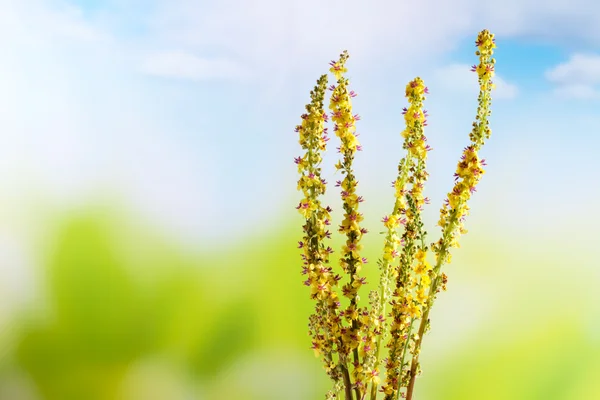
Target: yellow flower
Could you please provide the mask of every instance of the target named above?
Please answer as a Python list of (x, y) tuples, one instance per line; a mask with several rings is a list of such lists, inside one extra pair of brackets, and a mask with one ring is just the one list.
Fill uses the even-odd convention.
[(333, 61), (329, 64), (331, 65), (330, 72), (331, 72), (335, 75), (336, 79), (340, 79), (343, 74), (347, 72), (347, 70), (344, 66), (342, 62), (339, 62)]
[(322, 279), (317, 282), (313, 282), (311, 286), (312, 286), (312, 295), (322, 300), (326, 299), (328, 297), (328, 293), (330, 289), (330, 286), (326, 279)]
[(392, 229), (396, 227), (398, 223), (398, 218), (400, 218), (396, 215), (392, 214), (392, 215), (384, 217), (383, 221), (385, 226), (390, 229)]
[(316, 210), (317, 206), (311, 199), (306, 198), (302, 200), (301, 201), (297, 207), (296, 207), (299, 211), (305, 218), (309, 218), (309, 217), (312, 213), (312, 212)]
[(417, 304), (416, 304), (413, 302), (411, 302), (411, 304), (407, 306), (407, 314), (412, 318), (419, 318), (421, 315), (421, 311)]
[(346, 254), (350, 254), (356, 259), (360, 258), (359, 257), (360, 252), (363, 248), (363, 246), (364, 245), (355, 243), (356, 242), (347, 241), (345, 246), (343, 248), (344, 253)]
[(389, 384), (390, 385), (386, 385), (382, 388), (383, 392), (387, 395), (391, 395), (390, 394), (394, 393), (395, 389)]
[(383, 258), (388, 261), (392, 261), (394, 259), (398, 256), (398, 253), (396, 249), (392, 247), (388, 247), (386, 246), (384, 250), (384, 253)]
[(479, 51), (483, 56), (487, 56), (491, 55), (492, 51), (496, 47), (495, 42), (494, 34), (492, 34), (487, 30), (482, 30), (478, 35), (476, 42)]
[(415, 273), (419, 275), (423, 274), (427, 271), (425, 263), (421, 262), (420, 262), (416, 265), (415, 269)]
[(416, 300), (423, 305), (424, 305), (427, 300), (428, 297), (426, 293), (424, 288), (421, 288), (417, 290), (416, 295)]
[(378, 370), (376, 369), (372, 369), (367, 372), (366, 377), (367, 382), (373, 382), (374, 384), (378, 384), (380, 383), (380, 379)]
[(419, 76), (412, 81), (407, 84), (406, 89), (406, 97), (411, 97), (424, 98), (424, 94), (429, 92), (423, 81)]

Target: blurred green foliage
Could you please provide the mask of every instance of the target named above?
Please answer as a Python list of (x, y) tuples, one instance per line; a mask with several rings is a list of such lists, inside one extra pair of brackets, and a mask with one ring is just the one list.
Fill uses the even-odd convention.
[[(193, 252), (178, 247), (146, 227), (125, 224), (124, 220), (96, 210), (67, 216), (60, 221), (42, 258), (44, 265), (36, 274), (44, 284), (37, 299), (13, 321), (14, 343), (3, 353), (0, 371), (0, 400), (222, 399), (320, 399), (329, 386), (318, 360), (311, 355), (305, 323), (312, 307), (300, 275), (299, 258), (295, 245), (299, 231), (284, 226), (268, 228), (248, 240)], [(529, 265), (527, 255), (516, 257), (500, 243), (488, 248), (470, 238), (457, 253), (448, 294), (444, 293), (423, 350), (423, 375), (417, 383), (420, 399), (487, 399), (594, 400), (600, 392), (600, 343), (596, 321), (600, 313), (583, 298), (564, 298), (577, 287), (560, 280), (565, 275), (558, 273), (543, 286), (512, 284), (517, 281), (539, 278), (536, 269), (528, 270), (505, 266), (519, 258)], [(477, 323), (460, 320), (470, 305), (457, 309), (455, 303), (468, 294), (461, 293), (461, 280), (476, 286), (491, 282), (493, 306), (483, 311), (491, 314)], [(366, 244), (376, 251), (379, 238), (375, 233)], [(487, 263), (491, 266), (472, 274), (473, 268)], [(377, 273), (370, 271), (370, 282), (375, 286)], [(459, 335), (454, 324), (466, 326)], [(375, 254), (369, 254), (375, 270)], [(455, 312), (450, 320), (443, 317)]]

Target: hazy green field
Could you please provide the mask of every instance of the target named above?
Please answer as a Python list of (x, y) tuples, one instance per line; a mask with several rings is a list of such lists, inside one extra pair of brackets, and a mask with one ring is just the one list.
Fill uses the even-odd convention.
[[(119, 217), (118, 213), (94, 209), (55, 219), (36, 253), (44, 269), (35, 271), (36, 291), (31, 300), (0, 319), (3, 325), (0, 336), (0, 396), (1, 400), (60, 399), (320, 399), (329, 386), (310, 348), (305, 325), (312, 306), (301, 280), (298, 254), (295, 244), (301, 232), (297, 218), (259, 229), (251, 237), (196, 252), (183, 249), (151, 229)], [(592, 262), (593, 251), (584, 241), (565, 243), (551, 237), (531, 242), (527, 233), (500, 234), (480, 217), (455, 253), (454, 261), (446, 270), (450, 276), (449, 291), (441, 295), (432, 315), (432, 331), (426, 339), (422, 356), (424, 374), (417, 382), (418, 400), (488, 399), (597, 400), (600, 390), (600, 310), (594, 285), (599, 273)], [(371, 288), (377, 283), (376, 258), (382, 241), (375, 228), (367, 238)]]

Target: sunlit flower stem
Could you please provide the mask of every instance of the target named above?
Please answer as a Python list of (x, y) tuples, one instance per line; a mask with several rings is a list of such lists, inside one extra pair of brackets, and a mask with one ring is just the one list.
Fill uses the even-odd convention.
[[(334, 251), (323, 243), (331, 235), (327, 228), (330, 224), (330, 208), (321, 206), (320, 197), (326, 191), (326, 182), (321, 176), (321, 153), (326, 150), (327, 130), (324, 125), (328, 118), (324, 110), (324, 100), (328, 77), (324, 75), (318, 80), (316, 88), (311, 92), (311, 103), (306, 106), (306, 113), (302, 115), (302, 124), (296, 127), (300, 140), (300, 144), (306, 153), (295, 160), (301, 177), (298, 182), (298, 190), (302, 190), (304, 197), (296, 209), (305, 217), (303, 240), (298, 244), (303, 251), (302, 257), (303, 261), (302, 274), (306, 276), (305, 285), (311, 288), (310, 297), (316, 301), (315, 312), (309, 319), (309, 333), (312, 338), (312, 348), (316, 356), (321, 355), (327, 373), (337, 386), (340, 381), (349, 382), (347, 363), (344, 351), (345, 345), (341, 335), (342, 329), (338, 310), (339, 300), (335, 289), (341, 277), (333, 274), (329, 261), (329, 256)], [(338, 352), (337, 362), (333, 355)]]
[[(485, 161), (479, 158), (478, 152), (490, 136), (489, 118), (495, 62), (492, 56), (495, 45), (493, 34), (485, 30), (479, 33), (476, 43), (480, 62), (471, 69), (478, 74), (480, 89), (476, 120), (470, 135), (470, 143), (464, 150), (455, 172), (455, 184), (440, 211), (441, 239), (428, 247), (422, 217), (423, 205), (429, 202), (422, 194), (427, 179), (426, 160), (429, 148), (424, 132), (426, 112), (422, 107), (427, 89), (420, 78), (416, 78), (405, 87), (410, 106), (403, 111), (406, 127), (402, 134), (407, 155), (399, 162), (394, 206), (390, 215), (384, 217), (385, 235), (379, 288), (369, 292), (369, 307), (359, 307), (361, 287), (368, 282), (359, 272), (367, 260), (361, 256), (362, 249), (361, 238), (368, 231), (360, 226), (364, 216), (358, 210), (363, 198), (355, 193), (358, 185), (352, 166), (356, 152), (361, 150), (356, 131), (357, 115), (353, 115), (351, 99), (357, 95), (348, 88), (350, 82), (345, 77), (348, 52), (343, 52), (338, 61), (331, 61), (331, 70), (337, 82), (329, 88), (332, 92), (329, 105), (335, 133), (342, 143), (338, 149), (342, 157), (335, 166), (344, 177), (335, 185), (340, 187), (344, 216), (338, 230), (346, 239), (339, 259), (341, 268), (348, 279), (340, 288), (349, 305), (342, 308), (338, 293), (342, 276), (334, 273), (329, 261), (332, 250), (324, 241), (330, 239), (331, 209), (322, 205), (320, 198), (325, 193), (326, 182), (321, 176), (322, 154), (329, 139), (325, 125), (328, 119), (324, 106), (327, 78), (324, 74), (318, 81), (297, 129), (305, 154), (295, 159), (300, 177), (297, 188), (304, 194), (297, 209), (304, 218), (303, 237), (298, 246), (302, 251), (304, 283), (310, 290), (310, 298), (315, 300), (315, 311), (309, 318), (309, 331), (315, 356), (321, 357), (325, 370), (333, 381), (333, 387), (326, 395), (326, 400), (338, 400), (343, 391), (346, 400), (365, 400), (370, 391), (370, 400), (377, 400), (380, 364), (385, 364), (386, 374), (380, 389), (386, 400), (412, 399), (416, 377), (420, 371), (419, 359), (423, 338), (429, 327), (429, 315), (438, 292), (446, 289), (447, 277), (440, 269), (451, 261), (450, 249), (458, 246), (459, 236), (466, 233), (463, 223), (469, 211), (468, 202), (484, 172)], [(390, 334), (386, 344), (389, 354), (388, 359), (379, 360), (387, 329)], [(429, 251), (435, 255), (435, 266), (430, 265), (427, 260)], [(404, 226), (402, 237), (398, 232), (400, 225)]]
[(476, 186), (484, 172), (482, 165), (485, 165), (484, 160), (480, 160), (477, 153), (491, 134), (488, 117), (491, 113), (491, 90), (495, 87), (491, 80), (494, 75), (495, 59), (491, 58), (495, 44), (494, 35), (485, 29), (479, 33), (476, 43), (478, 50), (476, 54), (481, 59), (479, 64), (471, 69), (478, 74), (480, 87), (478, 112), (470, 136), (471, 144), (464, 151), (455, 173), (456, 183), (441, 211), (441, 216), (439, 224), (442, 228), (442, 236), (437, 243), (431, 245), (436, 255), (436, 262), (433, 272), (434, 278), (429, 292), (428, 301), (424, 307), (423, 314), (419, 327), (411, 364), (410, 377), (406, 399), (411, 400), (414, 392), (414, 385), (419, 365), (419, 356), (423, 337), (429, 327), (429, 314), (436, 296), (440, 289), (445, 290), (446, 278), (445, 274), (440, 274), (442, 265), (451, 262), (450, 247), (458, 247), (458, 239), (460, 235), (467, 233), (462, 224), (469, 210), (467, 203)]
[[(384, 218), (384, 223), (387, 229), (384, 244), (383, 256), (379, 263), (381, 273), (380, 278), (379, 307), (378, 312), (385, 317), (386, 314), (386, 307), (391, 299), (397, 276), (397, 269), (393, 266), (393, 262), (398, 256), (397, 247), (402, 243), (397, 233), (397, 226), (404, 221), (398, 219), (406, 205), (404, 196), (406, 189), (410, 169), (412, 165), (412, 158), (408, 156), (400, 160), (398, 167), (398, 175), (397, 180), (393, 183), (396, 189), (395, 198), (395, 203), (391, 215)], [(381, 328), (381, 332), (377, 338), (374, 368), (378, 370), (379, 366), (382, 341), (385, 337), (385, 333), (388, 327), (387, 319), (384, 319)], [(370, 395), (371, 400), (375, 400), (377, 396), (377, 384), (373, 381)], [(405, 139), (404, 147), (406, 150), (408, 143), (408, 138)]]
[(349, 90), (349, 80), (343, 76), (346, 71), (345, 64), (349, 57), (345, 50), (340, 56), (339, 61), (332, 61), (330, 71), (336, 76), (337, 84), (331, 87), (332, 93), (330, 102), (331, 118), (334, 124), (334, 132), (341, 142), (339, 151), (343, 159), (336, 164), (336, 168), (344, 175), (344, 179), (336, 184), (341, 187), (341, 194), (344, 212), (344, 218), (338, 231), (346, 235), (346, 242), (342, 250), (340, 265), (349, 278), (349, 282), (344, 285), (342, 289), (343, 295), (351, 300), (343, 315), (351, 325), (343, 335), (346, 354), (352, 353), (354, 369), (352, 375), (354, 379), (353, 385), (357, 399), (361, 399), (365, 390), (368, 371), (364, 371), (360, 362), (359, 349), (363, 325), (358, 307), (358, 293), (362, 285), (366, 284), (366, 280), (359, 275), (362, 265), (366, 260), (359, 255), (363, 247), (360, 241), (367, 230), (360, 228), (360, 223), (363, 219), (363, 215), (358, 211), (359, 205), (364, 199), (355, 192), (358, 185), (352, 166), (356, 152), (362, 150), (357, 137), (355, 124), (360, 118), (352, 113), (351, 98), (355, 96), (354, 92)]
[[(391, 214), (383, 219), (387, 232), (384, 244), (384, 253), (380, 265), (381, 269), (380, 292), (380, 306), (382, 314), (385, 315), (386, 306), (391, 300), (392, 308), (391, 316), (393, 320), (390, 330), (391, 338), (387, 346), (390, 350), (387, 366), (386, 381), (382, 389), (387, 398), (392, 398), (397, 391), (401, 379), (402, 359), (405, 352), (404, 337), (411, 323), (405, 325), (404, 320), (408, 306), (400, 297), (406, 296), (411, 272), (410, 267), (413, 261), (416, 249), (414, 245), (415, 239), (421, 238), (424, 244), (423, 224), (420, 219), (421, 208), (425, 200), (422, 195), (423, 185), (426, 179), (425, 164), (426, 153), (430, 150), (422, 129), (426, 124), (426, 113), (423, 109), (423, 103), (427, 89), (420, 78), (416, 78), (406, 86), (406, 95), (411, 106), (403, 112), (407, 128), (401, 133), (404, 138), (403, 148), (407, 151), (407, 156), (400, 161), (398, 168), (399, 173), (394, 185), (396, 189), (394, 207)], [(378, 337), (376, 366), (378, 366), (383, 334)], [(398, 225), (406, 225), (401, 241), (397, 235)], [(376, 399), (377, 390), (374, 384), (371, 389), (371, 400)], [(396, 249), (399, 244), (403, 244), (401, 254)], [(400, 267), (392, 266), (399, 257)], [(413, 187), (408, 190), (409, 183)]]

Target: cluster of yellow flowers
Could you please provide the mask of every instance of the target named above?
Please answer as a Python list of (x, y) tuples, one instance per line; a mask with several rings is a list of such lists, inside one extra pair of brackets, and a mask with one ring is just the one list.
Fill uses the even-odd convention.
[(325, 124), (328, 118), (324, 110), (324, 100), (328, 76), (324, 75), (318, 80), (317, 85), (311, 93), (311, 103), (306, 106), (306, 113), (302, 115), (302, 124), (295, 128), (300, 137), (299, 142), (305, 151), (304, 155), (295, 159), (300, 177), (297, 188), (303, 192), (304, 197), (296, 208), (305, 217), (304, 234), (303, 240), (298, 243), (302, 251), (303, 266), (302, 271), (306, 278), (304, 282), (311, 290), (311, 298), (317, 301), (315, 313), (309, 320), (309, 333), (312, 338), (312, 347), (316, 355), (322, 354), (326, 370), (334, 380), (339, 380), (339, 373), (333, 360), (334, 347), (340, 343), (340, 324), (336, 309), (339, 303), (335, 287), (340, 279), (339, 274), (335, 276), (329, 263), (329, 257), (333, 250), (323, 242), (331, 236), (327, 228), (331, 223), (330, 208), (322, 206), (319, 197), (325, 193), (326, 183), (321, 174), (322, 151), (325, 151), (328, 139)]
[[(430, 282), (429, 274), (431, 270), (425, 260), (426, 253), (425, 238), (426, 233), (423, 229), (420, 212), (427, 199), (423, 197), (424, 184), (428, 176), (426, 169), (427, 152), (431, 149), (424, 134), (427, 113), (423, 108), (423, 102), (428, 91), (422, 79), (417, 77), (406, 86), (406, 96), (409, 102), (409, 107), (404, 109), (405, 129), (402, 133), (404, 140), (403, 148), (407, 151), (407, 156), (400, 161), (398, 178), (394, 183), (396, 190), (393, 214), (384, 218), (384, 224), (388, 230), (384, 248), (382, 277), (387, 276), (380, 284), (385, 285), (395, 284), (391, 299), (385, 298), (392, 305), (390, 331), (391, 336), (388, 343), (389, 355), (386, 365), (387, 372), (385, 381), (381, 389), (387, 399), (395, 399), (406, 378), (403, 370), (405, 366), (404, 359), (412, 341), (411, 332), (413, 321), (421, 316), (421, 308), (427, 300), (426, 292)], [(394, 267), (386, 257), (390, 247), (397, 244), (396, 226), (389, 225), (390, 220), (398, 220), (402, 214), (404, 229), (401, 242), (403, 251), (398, 255), (399, 265)], [(416, 259), (418, 265), (413, 269), (413, 264)]]
[(451, 262), (450, 247), (458, 247), (458, 235), (466, 233), (463, 223), (468, 213), (469, 209), (467, 202), (484, 172), (482, 167), (486, 163), (479, 159), (478, 152), (484, 142), (491, 134), (488, 118), (491, 114), (491, 92), (494, 87), (492, 80), (495, 72), (495, 60), (492, 56), (495, 45), (494, 35), (487, 30), (483, 30), (479, 34), (476, 41), (477, 50), (476, 54), (479, 58), (479, 65), (473, 67), (472, 71), (477, 72), (480, 88), (476, 120), (473, 124), (473, 129), (469, 136), (471, 144), (465, 148), (457, 167), (455, 175), (456, 182), (440, 212), (440, 220), (438, 224), (442, 227), (442, 236), (437, 243), (430, 245), (436, 256), (436, 262), (431, 275), (433, 279), (429, 292), (429, 298), (422, 315), (414, 347), (406, 395), (407, 399), (411, 399), (414, 392), (414, 386), (419, 367), (419, 357), (423, 336), (429, 326), (429, 313), (438, 292), (446, 289), (447, 278), (446, 274), (441, 272), (441, 266)]
[(344, 212), (344, 218), (339, 227), (338, 231), (346, 236), (346, 242), (343, 247), (340, 262), (341, 269), (349, 276), (349, 281), (342, 288), (342, 294), (350, 300), (349, 306), (342, 313), (349, 325), (343, 333), (344, 343), (348, 345), (347, 351), (352, 352), (353, 358), (353, 366), (352, 375), (357, 396), (362, 396), (368, 383), (378, 379), (377, 372), (368, 367), (368, 363), (360, 362), (361, 355), (364, 361), (369, 358), (374, 348), (373, 314), (366, 309), (358, 308), (359, 297), (358, 292), (366, 282), (366, 278), (360, 276), (361, 267), (368, 261), (360, 253), (364, 247), (360, 242), (367, 230), (360, 226), (364, 216), (359, 212), (359, 205), (364, 199), (356, 193), (358, 184), (353, 171), (352, 166), (356, 152), (361, 150), (361, 146), (357, 138), (356, 123), (360, 118), (352, 112), (352, 98), (357, 95), (349, 89), (349, 80), (343, 76), (347, 70), (345, 66), (349, 54), (345, 52), (340, 55), (339, 61), (332, 61), (330, 70), (336, 77), (337, 83), (329, 88), (332, 92), (329, 106), (336, 136), (340, 139), (341, 144), (339, 149), (342, 159), (337, 163), (336, 167), (344, 176), (343, 180), (336, 182), (341, 189), (341, 195)]
[(323, 101), (326, 83), (325, 74), (319, 81), (317, 86), (311, 94), (312, 102), (306, 107), (307, 113), (302, 116), (302, 125), (297, 126), (296, 130), (299, 134), (301, 146), (306, 150), (304, 156), (297, 158), (296, 163), (301, 176), (298, 182), (298, 189), (302, 191), (304, 195), (297, 208), (307, 221), (304, 227), (305, 235), (299, 246), (304, 249), (304, 265), (303, 272), (307, 277), (306, 284), (311, 287), (311, 297), (321, 300), (334, 300), (330, 288), (336, 285), (336, 281), (331, 272), (331, 268), (326, 266), (328, 262), (330, 252), (324, 247), (324, 239), (330, 235), (326, 228), (330, 223), (330, 209), (321, 205), (319, 196), (325, 193), (326, 188), (324, 179), (321, 178), (320, 164), (322, 160), (321, 151), (325, 150), (327, 138), (324, 123), (326, 119), (326, 115), (323, 110)]
[[(478, 151), (491, 133), (489, 120), (495, 61), (492, 57), (495, 41), (492, 34), (485, 30), (479, 33), (476, 43), (480, 63), (471, 69), (478, 73), (480, 88), (479, 105), (470, 138), (471, 142), (465, 149), (456, 169), (454, 186), (441, 210), (439, 224), (442, 228), (442, 238), (428, 247), (422, 217), (423, 206), (429, 202), (422, 193), (427, 180), (426, 161), (430, 149), (423, 129), (427, 124), (427, 111), (422, 108), (428, 90), (421, 78), (417, 77), (406, 85), (406, 94), (409, 104), (403, 111), (406, 126), (402, 133), (406, 155), (398, 164), (398, 175), (394, 182), (395, 198), (393, 211), (382, 219), (385, 235), (382, 258), (378, 262), (381, 272), (379, 289), (369, 292), (369, 307), (360, 307), (359, 291), (367, 282), (360, 274), (362, 266), (368, 261), (360, 255), (363, 249), (361, 240), (367, 232), (360, 224), (364, 219), (358, 207), (363, 200), (357, 193), (357, 182), (352, 166), (355, 155), (361, 148), (356, 131), (356, 122), (360, 119), (352, 110), (352, 98), (356, 96), (345, 77), (348, 52), (342, 53), (338, 61), (332, 61), (330, 71), (338, 81), (328, 89), (332, 91), (329, 107), (334, 132), (341, 142), (339, 149), (341, 156), (335, 167), (344, 177), (335, 185), (340, 187), (344, 215), (338, 231), (346, 236), (338, 262), (348, 280), (340, 289), (349, 305), (343, 307), (336, 291), (343, 276), (336, 274), (328, 259), (334, 251), (324, 241), (330, 237), (331, 209), (322, 205), (319, 198), (325, 193), (326, 183), (321, 174), (322, 152), (326, 150), (328, 114), (323, 110), (327, 79), (325, 74), (318, 81), (297, 129), (305, 154), (295, 159), (300, 175), (298, 188), (304, 195), (297, 208), (305, 220), (303, 240), (299, 242), (302, 254), (305, 285), (310, 287), (310, 297), (316, 302), (314, 314), (309, 318), (309, 330), (315, 355), (321, 356), (326, 370), (335, 384), (325, 399), (334, 400), (343, 390), (346, 400), (364, 400), (369, 392), (372, 400), (381, 392), (386, 400), (412, 399), (415, 380), (420, 368), (419, 359), (423, 337), (429, 327), (429, 313), (439, 290), (445, 290), (447, 278), (441, 270), (442, 265), (450, 261), (449, 248), (458, 247), (458, 237), (466, 232), (463, 222), (469, 210), (467, 203), (484, 173), (485, 161), (479, 158)], [(433, 267), (426, 259), (430, 252), (434, 253), (436, 262)], [(385, 379), (380, 379), (380, 361), (385, 362)], [(380, 360), (383, 347), (387, 348), (387, 358)], [(389, 338), (385, 347), (381, 344), (389, 331)], [(398, 231), (403, 226), (402, 236)]]
[(491, 92), (494, 87), (492, 80), (495, 72), (495, 59), (491, 57), (495, 46), (494, 35), (485, 29), (478, 36), (476, 43), (478, 50), (476, 54), (480, 57), (480, 64), (472, 67), (472, 71), (477, 72), (480, 86), (477, 115), (470, 136), (471, 144), (465, 148), (456, 169), (455, 176), (456, 182), (446, 201), (440, 211), (440, 218), (438, 225), (442, 227), (444, 233), (434, 248), (441, 264), (450, 262), (451, 258), (448, 250), (452, 247), (459, 247), (458, 243), (459, 235), (466, 233), (463, 224), (464, 218), (468, 215), (469, 209), (467, 203), (484, 173), (485, 160), (479, 158), (478, 151), (491, 134), (488, 117), (491, 113)]

